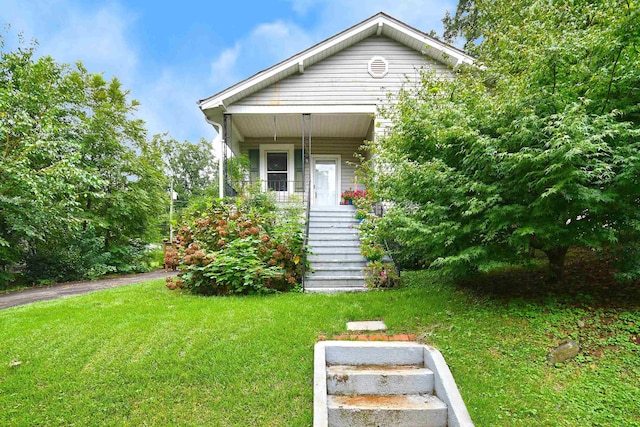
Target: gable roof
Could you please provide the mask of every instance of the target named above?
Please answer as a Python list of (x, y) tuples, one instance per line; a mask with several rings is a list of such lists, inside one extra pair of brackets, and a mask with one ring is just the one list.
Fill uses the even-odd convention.
[(197, 102), (202, 111), (219, 107), (225, 108), (234, 102), (271, 85), (312, 65), (373, 35), (384, 35), (449, 66), (455, 68), (463, 64), (472, 64), (475, 59), (463, 51), (436, 39), (384, 13), (381, 12), (307, 49), (209, 97)]

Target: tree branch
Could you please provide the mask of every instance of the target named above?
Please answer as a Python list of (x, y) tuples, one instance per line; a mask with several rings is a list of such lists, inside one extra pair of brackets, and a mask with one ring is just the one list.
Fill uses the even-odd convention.
[(603, 115), (605, 111), (611, 94), (612, 86), (615, 75), (616, 69), (620, 58), (625, 46), (623, 45), (622, 45), (619, 50), (616, 58), (614, 62), (611, 74), (610, 81), (609, 79), (607, 94), (605, 98), (601, 112)]

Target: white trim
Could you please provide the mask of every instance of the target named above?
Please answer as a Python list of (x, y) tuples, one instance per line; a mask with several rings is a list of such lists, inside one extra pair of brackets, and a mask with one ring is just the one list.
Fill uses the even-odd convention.
[(292, 144), (259, 144), (260, 154), (260, 160), (259, 164), (260, 174), (260, 178), (264, 185), (265, 190), (268, 189), (267, 177), (266, 158), (268, 152), (287, 152), (287, 159), (288, 163), (287, 168), (287, 193), (292, 194), (295, 189), (291, 182), (294, 180), (295, 174), (294, 145)]
[(311, 168), (310, 169), (311, 187), (313, 192), (312, 203), (314, 205), (316, 204), (315, 187), (314, 177), (315, 175), (315, 164), (316, 160), (336, 160), (336, 200), (334, 201), (336, 205), (339, 205), (342, 191), (341, 188), (342, 179), (341, 162), (341, 155), (339, 154), (334, 155), (326, 154), (320, 154), (316, 155), (312, 154), (310, 157)]
[(305, 106), (300, 105), (282, 106), (243, 106), (241, 105), (229, 107), (227, 112), (233, 114), (322, 114), (350, 114), (354, 113), (373, 114), (377, 113), (377, 105), (366, 105), (327, 105)]
[(455, 62), (451, 61), (444, 61), (444, 57), (452, 57), (465, 63), (470, 64), (474, 64), (474, 58), (464, 53), (454, 49), (439, 41), (430, 37), (417, 33), (391, 21), (384, 21), (388, 26), (417, 40), (431, 48), (435, 49), (441, 52), (442, 60), (450, 65), (455, 65)]

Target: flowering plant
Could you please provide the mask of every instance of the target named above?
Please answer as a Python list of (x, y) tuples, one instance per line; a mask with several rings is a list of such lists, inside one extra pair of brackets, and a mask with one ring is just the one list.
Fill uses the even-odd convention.
[(351, 188), (348, 190), (343, 191), (341, 196), (344, 201), (347, 202), (348, 202), (354, 198), (354, 192), (352, 188)]
[(393, 264), (379, 261), (375, 261), (368, 263), (365, 272), (365, 284), (370, 288), (391, 288), (400, 285), (400, 278)]
[(379, 261), (385, 256), (385, 251), (383, 247), (376, 243), (363, 242), (361, 246), (361, 253), (367, 260), (372, 261)]

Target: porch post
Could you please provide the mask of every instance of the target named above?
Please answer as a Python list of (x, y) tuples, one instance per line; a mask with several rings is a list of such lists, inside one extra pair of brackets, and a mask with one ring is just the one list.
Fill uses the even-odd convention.
[(222, 142), (223, 140), (221, 157), (222, 167), (221, 171), (222, 175), (221, 181), (222, 185), (221, 190), (222, 197), (229, 196), (234, 196), (232, 187), (229, 181), (228, 152), (232, 143), (232, 115), (225, 113), (223, 116), (223, 124), (222, 129), (223, 133)]
[(302, 143), (303, 171), (302, 175), (303, 195), (303, 202), (305, 193), (307, 198), (307, 205), (310, 205), (311, 189), (311, 173), (310, 166), (311, 144), (311, 114), (307, 113), (302, 114)]

